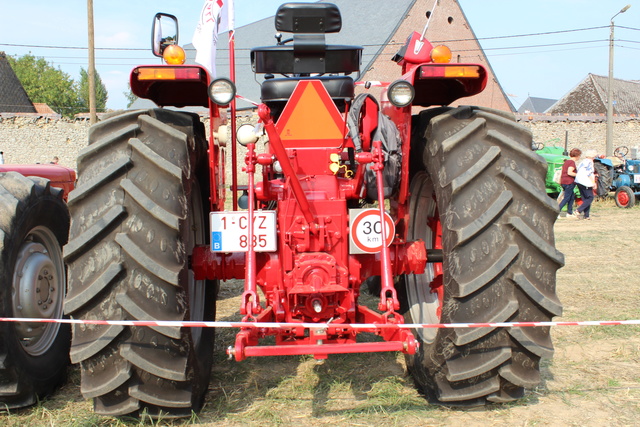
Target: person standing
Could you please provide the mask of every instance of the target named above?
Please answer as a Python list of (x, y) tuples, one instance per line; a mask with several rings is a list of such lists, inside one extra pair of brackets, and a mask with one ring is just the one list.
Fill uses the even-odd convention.
[(584, 215), (584, 219), (590, 220), (590, 207), (594, 198), (594, 191), (596, 188), (596, 178), (593, 160), (597, 154), (596, 150), (590, 149), (585, 152), (585, 159), (582, 160), (578, 166), (575, 181), (578, 187), (583, 203), (578, 207), (574, 213), (574, 216)]
[(576, 185), (575, 181), (575, 177), (577, 173), (577, 167), (576, 165), (582, 153), (580, 149), (574, 148), (569, 152), (570, 158), (565, 160), (561, 170), (561, 176), (560, 183), (563, 189), (563, 198), (559, 206), (561, 212), (565, 205), (567, 206), (567, 215), (573, 215), (573, 206), (575, 199), (574, 189)]

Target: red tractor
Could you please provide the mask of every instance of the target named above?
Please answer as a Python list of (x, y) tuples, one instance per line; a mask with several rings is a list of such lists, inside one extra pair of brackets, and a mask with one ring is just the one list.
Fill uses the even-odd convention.
[[(395, 58), (402, 76), (384, 90), (380, 101), (367, 94), (357, 95), (353, 74), (359, 71), (362, 47), (325, 45), (325, 34), (341, 30), (339, 8), (329, 3), (286, 3), (276, 11), (276, 31), (292, 33), (292, 39), (250, 51), (253, 70), (268, 77), (262, 82), (258, 126), (238, 129), (237, 141), (245, 146), (246, 210), (225, 211), (225, 143), (215, 137), (224, 120), (223, 109), (235, 97), (234, 83), (224, 79), (213, 80), (201, 66), (182, 65), (176, 36), (156, 41), (155, 52), (165, 52), (168, 65), (139, 66), (130, 74), (133, 93), (163, 106), (208, 106), (212, 136), (208, 139), (198, 115), (164, 109), (128, 112), (101, 122), (90, 130), (90, 145), (80, 154), (78, 186), (70, 195), (71, 232), (64, 254), (70, 270), (65, 312), (78, 320), (213, 321), (220, 280), (244, 279), (240, 308), (244, 323), (227, 353), (239, 361), (249, 357), (310, 354), (320, 359), (336, 353), (402, 351), (418, 389), (431, 399), (456, 405), (513, 401), (540, 381), (540, 359), (553, 353), (549, 328), (424, 328), (424, 324), (485, 322), (548, 321), (562, 312), (555, 290), (556, 270), (563, 265), (563, 256), (555, 249), (553, 226), (558, 213), (556, 204), (545, 195), (546, 162), (531, 150), (531, 134), (509, 114), (477, 107), (442, 107), (484, 89), (488, 75), (482, 65), (449, 63), (450, 50), (432, 46), (420, 33), (413, 33)], [(212, 369), (213, 328), (153, 325), (149, 326), (74, 324), (70, 359), (81, 366), (83, 396), (94, 399), (96, 413), (115, 415), (135, 413), (188, 415), (202, 406)], [(373, 309), (357, 303), (365, 280), (380, 297)], [(268, 140), (263, 153), (256, 150), (256, 143), (263, 132)], [(378, 341), (362, 340), (362, 332), (379, 336)], [(154, 22), (175, 18), (160, 14)], [(236, 175), (230, 187), (239, 189)]]
[[(32, 165), (2, 164), (0, 170), (0, 318), (58, 319), (62, 317), (66, 283), (66, 271), (61, 248), (67, 243), (70, 218), (66, 203), (67, 195), (75, 186), (75, 170), (56, 165)], [(1, 322), (0, 327), (0, 405), (5, 408), (18, 408), (35, 404), (37, 399), (50, 393), (66, 379), (66, 369), (69, 363), (70, 329), (68, 325), (57, 323), (27, 322)]]

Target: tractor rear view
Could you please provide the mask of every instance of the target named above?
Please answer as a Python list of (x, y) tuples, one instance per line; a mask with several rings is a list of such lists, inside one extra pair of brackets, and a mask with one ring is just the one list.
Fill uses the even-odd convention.
[[(242, 278), (244, 286), (239, 309), (244, 321), (227, 353), (238, 361), (251, 357), (308, 354), (320, 359), (339, 353), (402, 351), (417, 388), (434, 401), (465, 405), (512, 401), (540, 382), (540, 359), (553, 353), (549, 328), (432, 328), (419, 326), (446, 323), (546, 321), (562, 313), (555, 291), (555, 271), (563, 265), (563, 256), (555, 249), (553, 228), (558, 209), (545, 192), (546, 162), (531, 150), (531, 136), (510, 114), (478, 107), (445, 107), (461, 98), (482, 92), (488, 75), (481, 65), (449, 63), (451, 52), (444, 46), (433, 46), (418, 32), (412, 34), (395, 58), (401, 77), (386, 87), (379, 101), (367, 93), (357, 95), (353, 74), (360, 71), (362, 47), (325, 44), (325, 34), (341, 30), (340, 10), (331, 3), (286, 3), (276, 11), (276, 31), (293, 34), (289, 40), (251, 50), (252, 69), (263, 76), (257, 126), (238, 130), (237, 142), (246, 147), (247, 209), (225, 211), (224, 142), (216, 138), (225, 106), (235, 97), (234, 83), (223, 79), (212, 81), (203, 67), (175, 64), (136, 67), (130, 77), (134, 93), (164, 106), (208, 106), (212, 124), (208, 141), (198, 116), (163, 109), (129, 112), (96, 125), (90, 132), (90, 145), (80, 154), (78, 184), (69, 201), (73, 224), (65, 254), (69, 267), (69, 289), (64, 310), (75, 318), (91, 320), (213, 321), (219, 281)], [(182, 416), (201, 408), (211, 372), (214, 331), (210, 328), (152, 325), (148, 326), (74, 325), (71, 360), (81, 365), (83, 394), (101, 414), (119, 415), (141, 412)], [(376, 307), (358, 304), (362, 283), (380, 280)], [(156, 48), (174, 53), (177, 38), (166, 37)], [(268, 139), (262, 151), (255, 147), (261, 135)], [(362, 339), (363, 333), (376, 335), (378, 340)], [(230, 187), (239, 188), (236, 175)]]

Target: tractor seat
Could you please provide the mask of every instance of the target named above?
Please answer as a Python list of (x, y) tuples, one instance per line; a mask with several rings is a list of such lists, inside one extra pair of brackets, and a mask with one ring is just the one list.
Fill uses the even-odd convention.
[(335, 101), (350, 101), (354, 96), (355, 85), (353, 79), (347, 76), (323, 76), (319, 77), (289, 78), (268, 79), (263, 82), (261, 88), (261, 100), (266, 104), (274, 102), (288, 101), (297, 85), (299, 81), (308, 80), (320, 80), (331, 97)]
[(347, 74), (359, 71), (363, 48), (359, 46), (333, 45), (324, 45), (324, 35), (294, 35), (295, 45), (259, 47), (251, 50), (251, 60), (252, 68), (255, 73), (292, 74), (315, 73), (343, 73)]

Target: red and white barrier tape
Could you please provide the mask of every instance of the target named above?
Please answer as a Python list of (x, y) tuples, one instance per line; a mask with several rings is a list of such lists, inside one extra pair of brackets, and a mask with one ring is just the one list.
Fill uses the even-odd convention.
[(62, 319), (14, 318), (0, 318), (0, 322), (43, 323), (81, 324), (104, 325), (135, 326), (168, 327), (203, 327), (226, 328), (259, 328), (282, 329), (298, 328), (313, 329), (323, 329), (329, 327), (348, 327), (354, 329), (387, 329), (391, 328), (400, 329), (445, 328), (471, 328), (488, 327), (492, 328), (513, 327), (545, 327), (568, 326), (607, 326), (640, 325), (640, 320), (589, 321), (505, 322), (479, 323), (424, 324), (349, 324), (327, 323), (289, 323), (267, 322), (240, 322), (198, 321), (141, 321), (119, 320), (96, 320)]
[(386, 87), (390, 85), (390, 82), (372, 81), (362, 81), (354, 83), (359, 86), (376, 87)]
[(259, 103), (257, 103), (251, 100), (240, 95), (236, 94), (235, 98), (242, 100), (251, 104), (255, 106), (259, 106)]

